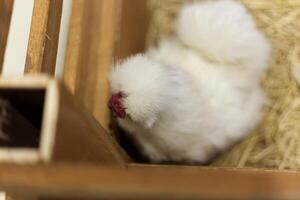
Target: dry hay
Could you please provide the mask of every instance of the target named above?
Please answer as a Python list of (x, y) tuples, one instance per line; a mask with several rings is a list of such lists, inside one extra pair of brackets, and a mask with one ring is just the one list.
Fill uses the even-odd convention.
[[(261, 124), (250, 136), (216, 159), (213, 165), (220, 166), (249, 167), (256, 167), (300, 170), (300, 67), (300, 0), (241, 0), (253, 15), (259, 28), (270, 38), (273, 44), (273, 58), (268, 72), (262, 83), (264, 89), (268, 97), (268, 101), (263, 110), (263, 119)], [(148, 0), (148, 3), (151, 16), (147, 40), (148, 46), (155, 44), (162, 38), (173, 33), (173, 22), (177, 12), (184, 2), (193, 2), (190, 0)]]

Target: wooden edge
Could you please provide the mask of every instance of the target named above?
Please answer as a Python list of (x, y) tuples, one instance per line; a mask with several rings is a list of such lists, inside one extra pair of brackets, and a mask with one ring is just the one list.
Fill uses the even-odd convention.
[(81, 37), (82, 39), (83, 30), (81, 27), (83, 22), (84, 4), (86, 0), (77, 0), (72, 3), (72, 8), (69, 27), (68, 34), (67, 45), (65, 61), (64, 66), (63, 79), (64, 83), (69, 90), (70, 90), (73, 95), (75, 91), (76, 78), (78, 74), (76, 73), (78, 69), (78, 59), (80, 55), (80, 47), (82, 42)]
[(46, 93), (44, 105), (43, 117), (41, 133), (40, 148), (40, 153), (42, 160), (46, 162), (50, 162), (51, 160), (54, 146), (55, 138), (55, 134), (57, 125), (59, 104), (59, 99), (58, 82), (54, 79), (50, 80), (49, 81), (46, 89)]
[(13, 5), (14, 1), (12, 0), (1, 0), (0, 3), (0, 74), (2, 71), (4, 58), (6, 46), (9, 30), (12, 13), (13, 9)]
[(134, 54), (142, 52), (145, 50), (146, 40), (146, 36), (148, 28), (149, 22), (149, 15), (147, 7), (147, 0), (132, 0), (130, 1), (122, 1), (121, 15), (119, 24), (119, 33), (115, 47), (115, 59), (123, 59)]
[(89, 1), (79, 0), (72, 3), (72, 11), (67, 48), (64, 72), (64, 81), (67, 87), (83, 104), (95, 117), (108, 132), (109, 114), (107, 107), (108, 95), (108, 86), (107, 75), (111, 64), (114, 58), (114, 47), (117, 39), (118, 25), (120, 13), (121, 0), (112, 0), (108, 1), (102, 0), (91, 0)]
[(17, 163), (21, 164), (30, 163), (36, 163), (40, 161), (40, 155), (38, 151), (38, 149), (34, 149), (18, 148), (13, 148), (15, 149), (9, 148), (0, 148), (0, 162), (3, 163)]
[(25, 88), (35, 89), (39, 89), (46, 88), (47, 84), (48, 85), (50, 78), (49, 76), (45, 75), (26, 75), (22, 77), (23, 78), (13, 76), (9, 76), (1, 77), (0, 80), (0, 88), (13, 88), (17, 87), (21, 89), (27, 89)]
[(62, 9), (62, 0), (34, 0), (34, 6), (29, 39), (25, 68), (25, 73), (46, 73), (50, 75), (54, 75), (55, 69), (57, 48), (58, 44), (60, 24)]
[(14, 193), (17, 191), (21, 194), (36, 194), (37, 196), (70, 197), (102, 198), (117, 199), (142, 199), (230, 199), (300, 199), (300, 173), (296, 172), (263, 171), (259, 170), (210, 168), (194, 167), (196, 168), (184, 167), (152, 167), (142, 166), (125, 169), (106, 167), (99, 165), (91, 165), (73, 164), (67, 164), (46, 166), (14, 165), (0, 165), (0, 188), (10, 193)]

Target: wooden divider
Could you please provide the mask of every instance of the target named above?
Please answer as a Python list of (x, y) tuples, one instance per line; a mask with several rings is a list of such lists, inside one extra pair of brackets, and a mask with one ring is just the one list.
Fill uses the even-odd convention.
[(9, 30), (11, 18), (13, 7), (13, 0), (1, 0), (0, 3), (0, 74), (2, 71), (4, 57)]
[(70, 25), (69, 34), (64, 74), (64, 81), (73, 93), (75, 97), (79, 99), (97, 119), (105, 129), (108, 129), (108, 124), (107, 120), (109, 115), (106, 108), (108, 96), (108, 86), (106, 77), (109, 67), (113, 60), (114, 43), (116, 39), (116, 24), (119, 17), (119, 12), (120, 0), (112, 0), (108, 1), (104, 0), (90, 0), (88, 1), (82, 0), (73, 1), (73, 8)]
[(234, 199), (267, 199), (272, 200), (279, 199), (292, 200), (300, 198), (300, 174), (295, 172), (281, 172), (262, 170), (195, 167), (180, 167), (176, 166), (166, 167), (153, 167), (145, 166), (131, 167), (127, 169), (121, 169), (96, 165), (66, 164), (46, 166), (32, 166), (0, 165), (0, 188), (12, 193), (21, 195), (34, 194), (42, 199), (44, 198), (77, 200), (82, 199), (115, 199), (150, 199), (154, 200), (163, 199), (180, 199), (184, 200), (191, 199), (217, 199), (215, 200)]
[(59, 34), (61, 17), (62, 11), (62, 0), (35, 0), (31, 25), (28, 47), (27, 52), (26, 62), (25, 69), (25, 73), (31, 73), (29, 74), (38, 73), (46, 73), (50, 75), (54, 75)]

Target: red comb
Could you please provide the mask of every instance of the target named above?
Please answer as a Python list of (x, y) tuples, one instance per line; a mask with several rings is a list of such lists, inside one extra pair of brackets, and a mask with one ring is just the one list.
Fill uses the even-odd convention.
[(112, 95), (108, 103), (108, 106), (110, 110), (111, 110), (114, 117), (125, 118), (126, 114), (126, 112), (123, 106), (122, 100), (124, 95), (120, 92), (116, 94), (114, 94)]

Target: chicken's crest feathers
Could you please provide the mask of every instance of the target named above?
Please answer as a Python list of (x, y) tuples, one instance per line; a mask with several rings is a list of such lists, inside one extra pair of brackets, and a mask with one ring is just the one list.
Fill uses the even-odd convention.
[(165, 68), (147, 58), (144, 54), (139, 54), (129, 58), (114, 67), (109, 75), (109, 79), (112, 93), (121, 92), (125, 94), (124, 102), (124, 106), (130, 118), (134, 121), (142, 123), (146, 128), (151, 128), (155, 122), (158, 118), (159, 112), (162, 106), (165, 91), (167, 86), (165, 80), (166, 72)]

